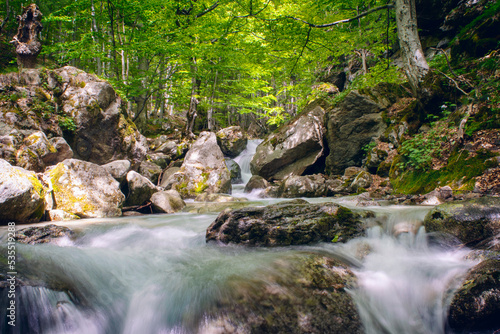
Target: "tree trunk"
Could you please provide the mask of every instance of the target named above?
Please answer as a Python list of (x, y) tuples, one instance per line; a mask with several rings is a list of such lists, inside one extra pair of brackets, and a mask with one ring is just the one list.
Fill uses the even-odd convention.
[(398, 38), (404, 63), (404, 70), (411, 86), (415, 94), (419, 91), (420, 85), (423, 78), (429, 71), (429, 67), (424, 55), (418, 34), (415, 4), (415, 0), (396, 0), (395, 6), (397, 26)]
[(188, 111), (186, 116), (187, 120), (186, 129), (186, 135), (189, 137), (194, 137), (193, 131), (194, 127), (194, 123), (197, 116), (197, 106), (199, 102), (197, 98), (196, 99), (196, 94), (198, 90), (197, 77), (197, 67), (196, 58), (193, 58), (193, 64), (191, 65), (192, 79), (192, 87), (190, 103)]
[(17, 17), (19, 24), (17, 33), (11, 42), (15, 47), (17, 56), (18, 65), (22, 68), (34, 68), (36, 64), (36, 59), (41, 50), (41, 43), (38, 39), (38, 35), (43, 27), (40, 21), (42, 17), (42, 14), (36, 4), (32, 4), (24, 8), (23, 14)]

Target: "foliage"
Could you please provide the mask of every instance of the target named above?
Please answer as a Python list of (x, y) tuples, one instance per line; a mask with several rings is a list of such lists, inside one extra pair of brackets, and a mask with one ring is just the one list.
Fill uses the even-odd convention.
[(492, 167), (496, 164), (489, 159), (495, 155), (488, 151), (480, 151), (474, 156), (469, 156), (469, 152), (465, 151), (454, 151), (451, 155), (446, 166), (438, 170), (425, 170), (427, 171), (409, 169), (405, 171), (398, 177), (390, 181), (397, 193), (408, 194), (427, 193), (440, 186), (449, 185), (458, 191), (469, 191), (474, 190), (475, 178), (483, 173), (487, 169)]

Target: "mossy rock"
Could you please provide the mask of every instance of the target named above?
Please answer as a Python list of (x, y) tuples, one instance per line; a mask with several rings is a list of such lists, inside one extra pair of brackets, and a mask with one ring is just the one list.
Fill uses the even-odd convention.
[(224, 328), (224, 333), (281, 333), (285, 334), (318, 333), (350, 333), (354, 334), (363, 332), (361, 322), (354, 302), (347, 290), (356, 284), (355, 276), (346, 265), (338, 261), (318, 256), (295, 256), (274, 262), (270, 270), (263, 270), (254, 274), (252, 279), (235, 277), (228, 283), (231, 288), (231, 293), (220, 298), (215, 309), (210, 312), (206, 329), (208, 331), (213, 326), (217, 328)]
[(498, 218), (500, 215), (500, 198), (492, 197), (484, 197), (465, 201), (457, 201), (442, 204), (436, 207), (427, 214), (424, 221), (424, 225), (427, 232), (444, 232), (452, 235), (458, 238), (463, 243), (484, 248), (488, 248), (490, 243), (495, 239), (500, 232), (500, 222)]
[(334, 240), (341, 242), (345, 242), (363, 234), (365, 226), (351, 210), (334, 203), (310, 204), (306, 201), (301, 199), (294, 200), (264, 207), (252, 207), (222, 212), (212, 224), (207, 228), (206, 241), (217, 241), (223, 243), (231, 243), (252, 246), (283, 246), (309, 244), (322, 241), (327, 242)]
[(451, 303), (448, 318), (449, 325), (453, 330), (471, 332), (483, 331), (492, 332), (500, 328), (500, 259), (491, 259), (482, 262), (470, 270), (465, 278), (463, 283), (454, 296)]

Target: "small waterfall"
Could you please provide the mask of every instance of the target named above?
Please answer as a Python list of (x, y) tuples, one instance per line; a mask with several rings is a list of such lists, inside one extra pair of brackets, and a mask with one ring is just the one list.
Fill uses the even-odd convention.
[(239, 156), (234, 159), (235, 162), (237, 162), (241, 169), (243, 184), (246, 184), (250, 179), (252, 175), (250, 168), (250, 163), (252, 159), (255, 154), (257, 146), (264, 140), (258, 139), (254, 139), (252, 140), (248, 140), (247, 147)]
[[(402, 210), (398, 208), (390, 214), (386, 215), (383, 208), (378, 212), (384, 217), (382, 226), (375, 226), (369, 229), (366, 237), (353, 240), (344, 245), (339, 245), (337, 251), (347, 257), (352, 257), (360, 260), (360, 266), (352, 270), (358, 278), (358, 287), (350, 292), (356, 303), (366, 334), (441, 334), (445, 333), (447, 311), (453, 291), (457, 287), (458, 281), (474, 263), (463, 260), (470, 250), (458, 249), (446, 244), (434, 245), (429, 244), (424, 227), (420, 226), (426, 211), (421, 208), (407, 208)], [(391, 209), (384, 209), (388, 213)]]

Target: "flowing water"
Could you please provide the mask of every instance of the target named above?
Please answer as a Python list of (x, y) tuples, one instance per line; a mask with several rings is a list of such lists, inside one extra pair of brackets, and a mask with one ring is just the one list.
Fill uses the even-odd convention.
[[(76, 240), (62, 239), (56, 244), (28, 245), (17, 244), (17, 270), (29, 283), (17, 288), (17, 327), (7, 326), (5, 316), (0, 321), (2, 333), (121, 333), (125, 334), (182, 333), (200, 333), (196, 325), (203, 321), (207, 309), (214, 306), (217, 300), (229, 292), (228, 281), (235, 278), (246, 279), (254, 278), (256, 272), (264, 270), (277, 260), (305, 250), (341, 257), (353, 264), (359, 287), (349, 291), (357, 305), (366, 333), (416, 333), (445, 333), (447, 300), (457, 281), (473, 264), (464, 260), (467, 250), (458, 250), (446, 244), (437, 242), (429, 244), (424, 229), (418, 226), (430, 207), (387, 206), (367, 208), (376, 212), (376, 218), (368, 222), (373, 225), (365, 237), (356, 239), (344, 244), (320, 244), (307, 247), (253, 248), (205, 244), (205, 230), (217, 215), (184, 213), (108, 219), (90, 219), (63, 223), (78, 232)], [(310, 199), (311, 202), (342, 201), (342, 205), (353, 206), (352, 202), (340, 199)], [(0, 306), (7, 306), (6, 290), (0, 294)], [(4, 235), (0, 252), (6, 254)], [(3, 259), (0, 264), (1, 273), (6, 272)], [(260, 205), (269, 203), (262, 199)]]

